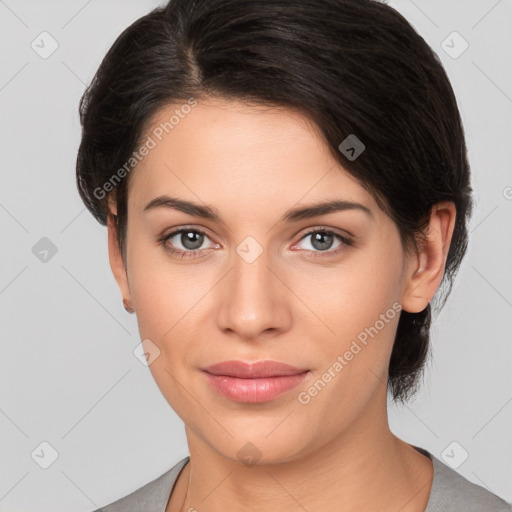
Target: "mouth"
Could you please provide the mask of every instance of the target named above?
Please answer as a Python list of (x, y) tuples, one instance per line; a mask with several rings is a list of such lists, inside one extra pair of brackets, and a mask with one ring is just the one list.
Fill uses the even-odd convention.
[(275, 361), (266, 360), (253, 363), (248, 363), (241, 361), (227, 361), (209, 366), (203, 370), (208, 382), (213, 389), (228, 399), (239, 402), (254, 403), (261, 403), (274, 399), (299, 385), (311, 372), (307, 369), (303, 369)]
[(276, 361), (268, 360), (253, 362), (248, 362), (233, 360), (221, 362), (202, 369), (211, 375), (221, 375), (233, 377), (250, 379), (253, 378), (264, 378), (296, 375), (308, 371), (308, 369), (300, 368)]

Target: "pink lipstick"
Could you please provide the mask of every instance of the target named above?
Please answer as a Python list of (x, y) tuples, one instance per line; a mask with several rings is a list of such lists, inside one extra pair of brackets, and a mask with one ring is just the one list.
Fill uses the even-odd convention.
[(241, 361), (225, 361), (203, 369), (208, 381), (212, 388), (224, 396), (234, 401), (252, 403), (261, 403), (277, 397), (300, 384), (309, 373), (309, 369), (303, 369), (275, 361), (266, 360), (252, 363), (248, 363)]

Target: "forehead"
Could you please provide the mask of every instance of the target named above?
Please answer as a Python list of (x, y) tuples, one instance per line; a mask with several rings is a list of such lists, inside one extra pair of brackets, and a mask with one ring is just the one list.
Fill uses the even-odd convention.
[(251, 206), (255, 213), (259, 208), (282, 204), (286, 206), (299, 201), (309, 202), (320, 199), (338, 198), (374, 204), (370, 195), (332, 156), (317, 127), (305, 116), (299, 112), (281, 107), (262, 106), (220, 99), (210, 99), (185, 109), (186, 101), (165, 106), (156, 113), (148, 124), (142, 138), (151, 148), (138, 164), (130, 180), (130, 199), (140, 208), (156, 196), (163, 194), (199, 199), (219, 206), (232, 204)]

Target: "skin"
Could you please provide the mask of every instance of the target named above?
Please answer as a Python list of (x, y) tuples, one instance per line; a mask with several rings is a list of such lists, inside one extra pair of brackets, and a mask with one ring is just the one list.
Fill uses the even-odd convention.
[[(427, 240), (411, 253), (404, 252), (395, 223), (380, 209), (371, 195), (334, 159), (313, 125), (301, 114), (287, 109), (263, 108), (212, 97), (201, 101), (139, 164), (131, 176), (128, 199), (127, 270), (117, 247), (115, 225), (108, 219), (109, 259), (122, 295), (136, 312), (141, 339), (151, 339), (161, 353), (148, 367), (167, 401), (184, 422), (191, 460), (180, 473), (167, 507), (166, 512), (188, 511), (319, 510), (418, 512), (426, 508), (434, 469), (430, 460), (391, 433), (388, 423), (386, 387), (388, 367), (399, 315), (395, 315), (341, 371), (305, 406), (298, 401), (298, 393), (308, 389), (350, 347), (353, 340), (398, 301), (407, 312), (423, 311), (441, 283), (454, 225), (455, 207), (450, 201), (433, 206)], [(200, 368), (233, 358), (248, 361), (271, 359), (311, 370), (303, 385), (261, 405), (230, 401), (211, 388)], [(370, 209), (372, 217), (354, 208), (294, 222), (278, 222), (287, 209), (330, 199), (355, 201)], [(156, 239), (184, 226), (205, 231), (200, 255), (184, 258), (169, 253)], [(217, 222), (163, 207), (143, 212), (146, 203), (163, 194), (213, 206), (223, 221)], [(344, 236), (351, 235), (354, 244), (333, 255), (342, 242), (334, 236), (331, 247), (322, 250), (306, 233), (310, 228), (329, 229)], [(248, 235), (255, 239), (264, 251), (250, 264), (235, 251)], [(245, 465), (236, 453), (250, 441), (262, 455), (255, 465)], [(180, 104), (162, 108), (152, 120), (147, 133), (167, 119)], [(167, 246), (190, 251), (178, 234), (167, 241)]]

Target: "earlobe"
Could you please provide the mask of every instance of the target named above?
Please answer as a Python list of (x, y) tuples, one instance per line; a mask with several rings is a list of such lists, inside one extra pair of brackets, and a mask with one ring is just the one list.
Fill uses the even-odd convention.
[(132, 307), (130, 303), (129, 303), (127, 299), (123, 298), (123, 305), (126, 311), (130, 313), (134, 313), (135, 311)]
[(123, 300), (123, 304), (126, 310), (131, 313), (134, 311), (131, 305), (131, 297), (125, 265), (118, 245), (117, 234), (117, 222), (116, 211), (107, 213), (108, 249), (110, 266), (115, 279), (119, 287)]
[(454, 203), (450, 201), (438, 203), (432, 207), (426, 237), (418, 241), (418, 250), (409, 256), (406, 280), (401, 302), (403, 309), (408, 312), (417, 313), (425, 309), (441, 284), (455, 224), (456, 212)]

